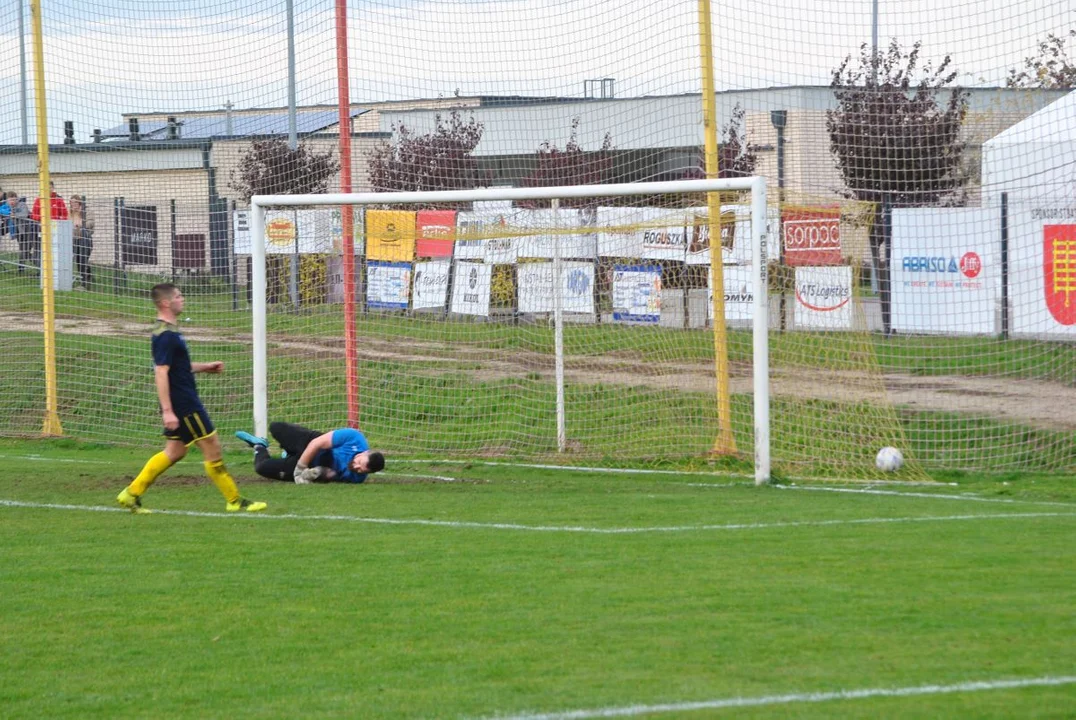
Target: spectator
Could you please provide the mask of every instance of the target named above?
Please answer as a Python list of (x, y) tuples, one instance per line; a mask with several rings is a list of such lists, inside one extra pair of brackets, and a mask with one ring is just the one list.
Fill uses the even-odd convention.
[(28, 268), (38, 267), (39, 257), (39, 241), (24, 200), (15, 191), (8, 191), (6, 200), (0, 213), (8, 232), (16, 241), (19, 251), (19, 260), (18, 271), (21, 275)]
[(93, 244), (92, 238), (95, 225), (94, 217), (85, 202), (85, 197), (76, 194), (71, 196), (70, 216), (73, 223), (73, 252), (76, 275), (83, 289), (90, 289), (92, 281), (92, 271), (90, 260)]
[(12, 234), (10, 226), (10, 207), (6, 202), (8, 195), (7, 191), (0, 190), (0, 237), (5, 235)]
[[(50, 204), (51, 208), (50, 218), (54, 220), (69, 220), (68, 209), (64, 200), (55, 190), (55, 184), (50, 181), (51, 200)], [(30, 220), (40, 223), (41, 219), (41, 199), (40, 197), (35, 200), (30, 216)]]

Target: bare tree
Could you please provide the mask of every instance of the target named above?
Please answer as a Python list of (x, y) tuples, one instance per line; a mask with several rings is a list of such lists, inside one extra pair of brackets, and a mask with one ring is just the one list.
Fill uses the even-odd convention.
[(1076, 88), (1076, 59), (1069, 57), (1065, 41), (1076, 40), (1076, 29), (1071, 29), (1067, 35), (1048, 34), (1045, 40), (1039, 42), (1037, 55), (1025, 58), (1023, 70), (1011, 69), (1006, 82), (1007, 87), (1025, 88), (1068, 89)]
[(326, 193), (330, 179), (339, 171), (340, 166), (330, 150), (323, 154), (312, 151), (303, 143), (293, 150), (282, 137), (254, 141), (231, 174), (231, 184), (241, 198), (249, 202), (252, 195), (271, 194), (305, 194)]
[[(571, 119), (570, 135), (563, 151), (546, 140), (537, 150), (537, 165), (534, 171), (522, 180), (523, 187), (541, 187), (600, 184), (608, 182), (612, 168), (612, 139), (609, 133), (605, 133), (601, 149), (589, 153), (580, 146), (577, 137), (580, 121), (577, 116)], [(562, 202), (563, 207), (583, 207), (597, 204), (598, 198), (565, 198)], [(532, 200), (520, 204), (527, 207), (550, 207), (550, 200)]]
[(488, 184), (489, 174), (481, 170), (473, 153), (482, 137), (484, 126), (472, 117), (465, 122), (457, 111), (453, 110), (446, 120), (438, 113), (434, 132), (418, 135), (402, 124), (392, 127), (396, 134), (395, 141), (378, 146), (368, 153), (370, 183), (376, 191), (424, 191), (470, 189)]

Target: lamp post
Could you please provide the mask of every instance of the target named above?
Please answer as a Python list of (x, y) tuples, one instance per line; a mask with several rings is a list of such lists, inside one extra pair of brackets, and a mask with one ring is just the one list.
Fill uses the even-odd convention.
[(21, 135), (22, 145), (28, 145), (28, 118), (27, 95), (27, 73), (24, 18), (24, 0), (17, 0), (18, 8), (20, 75), (21, 128)]
[(287, 89), (288, 97), (288, 120), (289, 136), (288, 145), (291, 150), (295, 150), (297, 146), (296, 90), (295, 49), (294, 0), (286, 0), (287, 16), (287, 39), (288, 73)]

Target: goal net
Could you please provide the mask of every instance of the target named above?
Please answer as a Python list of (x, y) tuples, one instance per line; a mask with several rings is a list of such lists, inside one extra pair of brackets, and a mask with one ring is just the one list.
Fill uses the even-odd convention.
[[(995, 3), (829, 0), (735, 5), (689, 0), (431, 1), (83, 0), (1, 4), (0, 190), (17, 196), (0, 201), (0, 435), (156, 446), (161, 437), (149, 353), (153, 284), (174, 281), (188, 297), (182, 329), (195, 361), (224, 360), (224, 374), (197, 377), (202, 397), (229, 450), (241, 449), (232, 432), (253, 429), (252, 398), (265, 397), (266, 415), (322, 426), (359, 423), (397, 457), (513, 460), (576, 465), (755, 471), (754, 300), (763, 268), (750, 264), (751, 200), (746, 191), (724, 190), (719, 203), (698, 192), (559, 198), (481, 199), (480, 191), (758, 177), (766, 179), (768, 397), (772, 475), (911, 479), (960, 472), (1076, 471), (1076, 141), (1075, 30), (1070, 4), (1053, 0)], [(462, 201), (352, 204), (347, 227), (339, 206), (265, 206), (265, 289), (254, 291), (251, 196), (472, 190)], [(722, 227), (717, 323), (707, 262), (711, 210)], [(265, 300), (265, 389), (255, 389), (253, 313)], [(873, 457), (884, 445), (899, 448), (907, 462), (897, 474), (876, 472)], [(344, 235), (357, 247), (350, 294), (344, 289)], [(565, 288), (551, 290), (555, 248)]]
[[(271, 418), (307, 417), (324, 426), (353, 417), (377, 443), (395, 455), (416, 459), (474, 459), (643, 468), (721, 468), (770, 479), (770, 449), (780, 474), (870, 476), (878, 447), (907, 445), (869, 344), (859, 286), (850, 263), (803, 267), (798, 282), (813, 315), (768, 303), (769, 287), (784, 282), (765, 248), (780, 219), (768, 209), (762, 179), (520, 189), (254, 198), (251, 224), (254, 337), (254, 419), (263, 434)], [(352, 265), (357, 306), (340, 314), (346, 257), (339, 213), (357, 218)], [(274, 254), (298, 252), (298, 273), (275, 272)], [(706, 191), (725, 190), (720, 216), (711, 224)], [(782, 325), (801, 342), (770, 341), (769, 328)], [(354, 316), (358, 337), (350, 348), (345, 323)], [(770, 350), (778, 363), (771, 395)], [(802, 231), (810, 237), (833, 230), (812, 226)], [(722, 291), (713, 296), (715, 273)], [(916, 476), (914, 464), (901, 477)]]

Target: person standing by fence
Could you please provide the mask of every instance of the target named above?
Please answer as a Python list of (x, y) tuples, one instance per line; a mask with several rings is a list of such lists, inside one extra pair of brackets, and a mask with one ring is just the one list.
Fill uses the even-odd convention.
[(29, 217), (30, 213), (23, 199), (14, 191), (8, 191), (4, 206), (8, 212), (2, 213), (8, 232), (15, 241), (18, 248), (18, 273), (21, 274), (27, 270), (37, 267), (38, 259), (34, 242), (35, 234)]
[(76, 275), (83, 289), (90, 289), (92, 281), (92, 271), (90, 260), (93, 244), (92, 238), (95, 226), (95, 220), (85, 201), (85, 197), (77, 194), (71, 196), (70, 217), (73, 222), (73, 252)]

